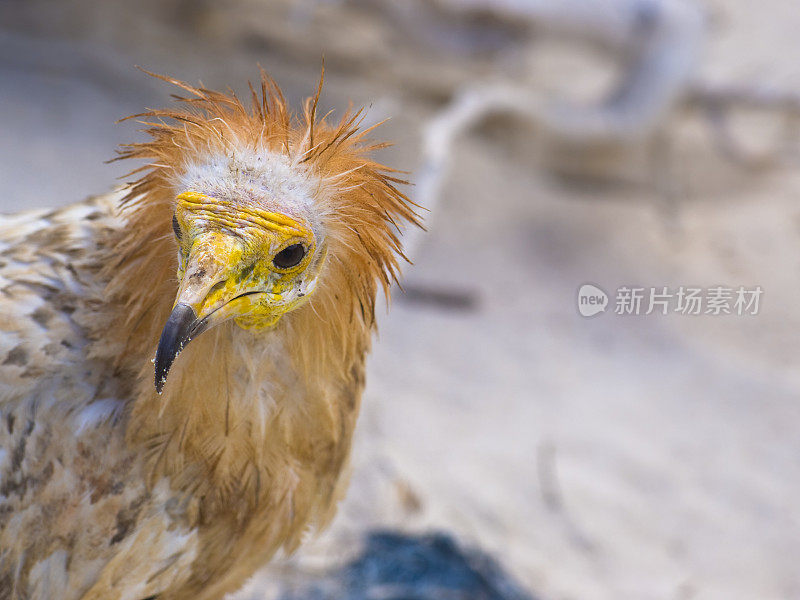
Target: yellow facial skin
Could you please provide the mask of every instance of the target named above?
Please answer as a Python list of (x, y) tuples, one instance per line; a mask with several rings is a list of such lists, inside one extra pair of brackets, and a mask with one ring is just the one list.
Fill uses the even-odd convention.
[[(284, 214), (243, 207), (193, 191), (186, 191), (177, 196), (175, 216), (179, 248), (179, 262), (178, 275), (180, 283), (175, 305), (182, 303), (191, 307), (199, 320), (206, 320), (206, 329), (229, 319), (234, 319), (237, 325), (246, 329), (264, 329), (272, 326), (285, 314), (304, 302), (315, 287), (316, 279), (325, 257), (324, 245), (318, 252), (316, 238), (309, 226)], [(281, 268), (273, 263), (278, 252), (299, 243), (306, 251), (297, 265)]]

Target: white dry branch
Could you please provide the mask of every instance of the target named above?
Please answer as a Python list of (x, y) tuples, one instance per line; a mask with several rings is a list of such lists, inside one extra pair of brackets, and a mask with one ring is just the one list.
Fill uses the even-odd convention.
[[(623, 67), (619, 83), (600, 104), (579, 108), (563, 103), (545, 102), (531, 88), (503, 81), (483, 81), (457, 90), (450, 102), (427, 122), (422, 131), (422, 164), (417, 170), (415, 200), (431, 212), (425, 220), (430, 225), (439, 204), (452, 157), (452, 148), (460, 137), (489, 117), (501, 114), (520, 118), (557, 141), (589, 146), (599, 144), (625, 145), (653, 134), (671, 111), (679, 104), (702, 110), (707, 117), (717, 147), (723, 155), (746, 166), (759, 167), (774, 162), (775, 155), (751, 156), (738, 145), (728, 126), (728, 115), (738, 108), (776, 111), (792, 123), (800, 117), (800, 95), (780, 91), (745, 87), (716, 87), (693, 80), (705, 31), (703, 13), (697, 5), (681, 0), (431, 0), (427, 5), (458, 16), (477, 11), (507, 20), (526, 21), (541, 28), (601, 41), (616, 50)], [(412, 256), (420, 241), (420, 232), (410, 230), (406, 246)]]
[[(423, 127), (422, 160), (416, 180), (415, 200), (429, 211), (428, 224), (436, 213), (452, 155), (451, 149), (458, 138), (488, 117), (499, 114), (510, 114), (524, 119), (556, 139), (581, 144), (614, 143), (624, 144), (651, 133), (685, 90), (696, 64), (704, 29), (703, 15), (695, 5), (679, 0), (606, 0), (594, 2), (579, 0), (438, 0), (426, 4), (457, 17), (478, 11), (506, 20), (527, 22), (540, 28), (595, 39), (616, 50), (625, 66), (620, 81), (602, 103), (584, 108), (543, 101), (531, 89), (501, 81), (472, 84), (456, 92), (452, 100)], [(407, 240), (407, 247), (412, 256), (420, 241), (420, 232), (412, 231)]]
[[(500, 113), (524, 113), (528, 118), (532, 116), (527, 96), (508, 86), (494, 85), (482, 87), (469, 87), (456, 94), (455, 98), (442, 110), (437, 113), (422, 129), (422, 162), (416, 171), (414, 201), (430, 212), (426, 216), (426, 226), (430, 227), (433, 217), (438, 213), (437, 209), (453, 155), (452, 149), (456, 139), (490, 115)], [(421, 241), (423, 232), (420, 228), (409, 228), (404, 234), (404, 244), (408, 255), (412, 258)]]

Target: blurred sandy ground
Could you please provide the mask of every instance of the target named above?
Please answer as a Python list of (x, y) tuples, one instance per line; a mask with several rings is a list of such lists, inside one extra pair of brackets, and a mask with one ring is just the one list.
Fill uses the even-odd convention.
[[(724, 160), (713, 147), (701, 116), (679, 111), (666, 122), (664, 148), (648, 140), (599, 161), (553, 149), (519, 119), (494, 119), (458, 143), (442, 203), (406, 277), (407, 287), (468, 300), (455, 306), (400, 296), (384, 319), (372, 359), (357, 444), (352, 488), (332, 529), (291, 560), (259, 576), (238, 598), (263, 598), (281, 570), (320, 568), (347, 557), (366, 527), (392, 526), (411, 531), (446, 529), (494, 554), (524, 585), (543, 599), (800, 599), (800, 435), (800, 357), (797, 350), (800, 246), (800, 163), (790, 147), (781, 163), (756, 173)], [(609, 66), (594, 54), (549, 42), (498, 66), (496, 48), (507, 42), (487, 24), (486, 49), (478, 54), (420, 39), (368, 3), (321, 2), (37, 1), (0, 3), (0, 206), (7, 211), (64, 204), (110, 188), (126, 166), (102, 164), (117, 143), (136, 137), (133, 124), (114, 125), (115, 118), (167, 102), (170, 89), (131, 68), (135, 64), (213, 87), (231, 85), (240, 91), (261, 62), (296, 103), (313, 89), (324, 50), (327, 72), (324, 106), (342, 109), (349, 100), (370, 105), (369, 122), (392, 117), (379, 133), (397, 144), (381, 157), (396, 167), (414, 170), (419, 161), (420, 125), (440, 109), (458, 86), (508, 68), (542, 89), (591, 95), (608, 80)], [(714, 0), (704, 4), (710, 15), (709, 37), (698, 76), (708, 81), (762, 84), (800, 91), (800, 4), (778, 0)], [(575, 290), (588, 280), (612, 291), (621, 286), (763, 286), (762, 313), (754, 317), (578, 317)], [(738, 123), (737, 135), (747, 144), (766, 144), (780, 124), (766, 115)]]

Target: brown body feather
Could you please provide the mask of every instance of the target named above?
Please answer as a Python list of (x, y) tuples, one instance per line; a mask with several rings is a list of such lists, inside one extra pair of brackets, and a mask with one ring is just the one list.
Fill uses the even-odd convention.
[[(395, 277), (401, 252), (396, 223), (417, 221), (389, 170), (368, 159), (357, 112), (332, 125), (315, 116), (318, 94), (307, 102), (302, 118), (293, 116), (273, 82), (263, 74), (260, 93), (253, 91), (249, 108), (235, 97), (172, 82), (190, 94), (179, 110), (149, 112), (151, 142), (127, 146), (121, 157), (148, 160), (143, 177), (120, 192), (49, 213), (39, 212), (10, 217), (0, 228), (0, 508), (0, 600), (24, 598), (214, 599), (235, 589), (280, 548), (294, 550), (308, 530), (328, 523), (344, 487), (343, 477), (364, 382), (364, 362), (373, 329), (376, 292)], [(267, 331), (246, 331), (229, 321), (201, 336), (185, 349), (162, 396), (152, 389), (152, 357), (176, 294), (176, 250), (170, 226), (176, 182), (186, 164), (203, 153), (229, 157), (243, 151), (280, 153), (319, 182), (313, 201), (328, 234), (328, 259), (313, 297)]]

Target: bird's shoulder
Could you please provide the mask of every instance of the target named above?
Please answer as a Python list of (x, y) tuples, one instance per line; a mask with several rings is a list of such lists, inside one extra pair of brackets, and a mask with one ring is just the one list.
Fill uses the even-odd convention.
[(86, 382), (86, 332), (75, 316), (91, 310), (92, 305), (101, 301), (102, 285), (98, 275), (102, 266), (98, 260), (108, 231), (123, 226), (117, 208), (121, 192), (114, 192), (55, 210), (34, 210), (0, 217), (0, 407), (9, 402), (47, 393), (44, 388), (56, 385), (64, 386), (64, 379), (81, 370), (80, 380)]

